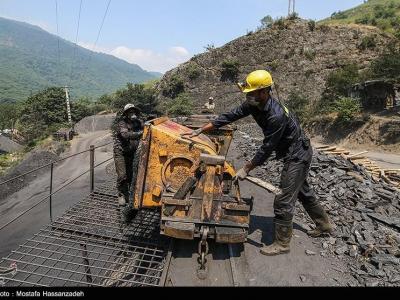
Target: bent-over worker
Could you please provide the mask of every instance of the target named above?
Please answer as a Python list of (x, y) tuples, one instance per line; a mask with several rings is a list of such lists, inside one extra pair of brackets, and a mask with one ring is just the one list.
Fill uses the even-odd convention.
[(277, 159), (283, 159), (284, 163), (280, 186), (283, 192), (275, 197), (274, 210), (275, 215), (274, 222), (275, 232), (274, 243), (269, 246), (265, 246), (260, 249), (262, 254), (270, 256), (289, 252), (293, 226), (293, 219), (296, 201), (298, 198), (316, 225), (315, 229), (308, 233), (313, 237), (318, 237), (332, 232), (332, 227), (326, 213), (317, 200), (315, 195), (307, 180), (313, 153), (310, 141), (303, 132), (296, 117), (282, 104), (271, 96), (273, 81), (269, 72), (262, 70), (258, 70), (249, 74), (245, 83), (239, 84), (242, 92), (246, 94), (247, 99), (243, 104), (229, 112), (223, 114), (213, 121), (202, 128), (194, 131), (189, 136), (194, 137), (211, 130), (222, 127), (243, 118), (251, 115), (262, 130), (265, 138), (263, 144), (251, 161), (247, 162), (245, 166), (237, 172), (235, 180), (244, 180), (253, 169), (262, 165), (275, 150)]

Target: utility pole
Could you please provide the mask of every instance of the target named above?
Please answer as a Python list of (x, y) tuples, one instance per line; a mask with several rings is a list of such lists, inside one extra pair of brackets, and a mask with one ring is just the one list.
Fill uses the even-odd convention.
[(295, 14), (295, 0), (289, 0), (289, 3), (288, 16), (289, 17), (294, 14)]
[(66, 100), (67, 107), (68, 121), (70, 125), (72, 125), (72, 121), (70, 105), (69, 94), (69, 87), (65, 86)]

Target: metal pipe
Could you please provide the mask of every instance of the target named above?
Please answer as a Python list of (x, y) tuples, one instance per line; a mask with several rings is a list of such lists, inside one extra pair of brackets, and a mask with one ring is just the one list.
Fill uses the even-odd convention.
[(94, 168), (95, 152), (95, 148), (92, 144), (90, 147), (90, 192), (92, 193), (94, 190)]

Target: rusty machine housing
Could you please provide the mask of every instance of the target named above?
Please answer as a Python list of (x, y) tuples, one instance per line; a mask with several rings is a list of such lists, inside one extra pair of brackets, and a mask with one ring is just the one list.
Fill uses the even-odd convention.
[(253, 199), (241, 198), (239, 185), (232, 181), (235, 171), (232, 165), (225, 160), (232, 140), (235, 128), (227, 127), (192, 139), (180, 136), (184, 133), (189, 133), (210, 120), (210, 116), (193, 116), (188, 118), (172, 120), (166, 117), (153, 120), (146, 123), (142, 142), (138, 153), (140, 157), (136, 183), (133, 188), (133, 205), (134, 209), (161, 208), (161, 233), (172, 238), (191, 240), (199, 237), (204, 241), (208, 238), (214, 239), (218, 243), (243, 243), (247, 238)]

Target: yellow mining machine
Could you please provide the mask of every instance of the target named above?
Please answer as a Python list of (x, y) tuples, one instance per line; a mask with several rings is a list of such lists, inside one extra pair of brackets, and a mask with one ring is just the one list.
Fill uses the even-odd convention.
[(241, 197), (239, 185), (232, 181), (235, 174), (235, 168), (225, 160), (236, 128), (226, 127), (195, 138), (182, 137), (182, 135), (200, 127), (211, 119), (207, 116), (193, 116), (188, 118), (172, 120), (166, 117), (156, 119), (146, 123), (141, 146), (138, 152), (139, 161), (136, 182), (132, 192), (134, 209), (161, 208), (161, 234), (178, 239), (193, 240), (199, 237), (200, 268), (204, 268), (205, 258), (208, 251), (207, 239), (213, 239), (218, 243), (230, 244), (237, 243), (244, 243), (247, 238), (253, 199), (246, 199)]

